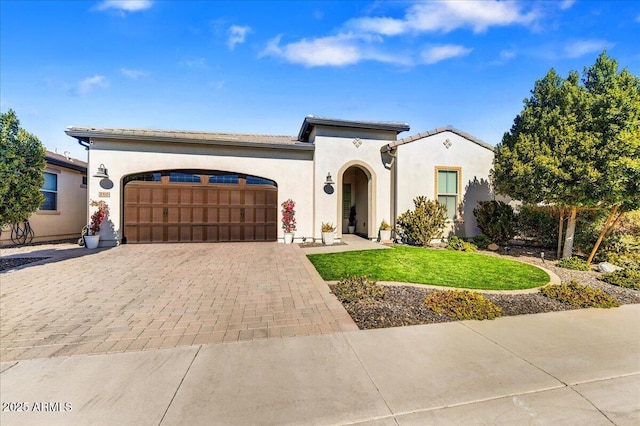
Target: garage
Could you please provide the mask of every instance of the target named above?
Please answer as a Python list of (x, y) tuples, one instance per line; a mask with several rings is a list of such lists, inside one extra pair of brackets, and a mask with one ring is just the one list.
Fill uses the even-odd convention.
[(276, 182), (264, 178), (228, 172), (192, 170), (165, 170), (127, 176), (124, 180), (124, 228), (123, 242), (128, 243), (266, 241), (277, 241), (277, 208), (278, 192)]

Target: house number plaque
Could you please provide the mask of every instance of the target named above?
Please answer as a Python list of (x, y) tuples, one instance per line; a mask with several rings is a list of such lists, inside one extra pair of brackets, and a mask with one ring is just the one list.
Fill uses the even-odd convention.
[(99, 191), (98, 196), (104, 198), (109, 198), (110, 196), (110, 192), (100, 192)]

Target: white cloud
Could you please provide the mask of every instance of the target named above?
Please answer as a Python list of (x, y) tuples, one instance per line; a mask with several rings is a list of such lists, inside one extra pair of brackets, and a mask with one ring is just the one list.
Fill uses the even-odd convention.
[(109, 83), (105, 76), (98, 75), (94, 75), (96, 76), (86, 78), (77, 83), (76, 90), (77, 94), (81, 95), (85, 95), (91, 92), (96, 88), (105, 88), (109, 86)]
[(179, 64), (185, 67), (197, 70), (204, 70), (209, 69), (209, 66), (205, 58), (191, 58), (183, 60), (183, 61)]
[(493, 26), (528, 25), (532, 23), (540, 16), (534, 11), (524, 13), (520, 2), (501, 2), (493, 0), (469, 1), (435, 1), (416, 4), (407, 9), (404, 18), (399, 19), (384, 17), (371, 17), (354, 19), (346, 23), (348, 27), (372, 33), (391, 36), (415, 32), (449, 32), (459, 28), (471, 28), (475, 33), (483, 32)]
[(434, 64), (441, 61), (452, 58), (457, 57), (465, 56), (469, 54), (473, 49), (458, 45), (453, 45), (449, 44), (447, 45), (435, 46), (424, 50), (421, 54), (421, 58), (424, 63), (429, 64)]
[(131, 69), (124, 68), (120, 68), (120, 72), (127, 77), (133, 80), (137, 80), (148, 75), (148, 73), (143, 71)]
[(562, 0), (560, 4), (560, 8), (561, 10), (565, 10), (571, 8), (576, 1), (577, 0)]
[(102, 0), (96, 7), (97, 10), (104, 10), (113, 9), (124, 12), (133, 12), (148, 9), (152, 7), (152, 0)]
[(587, 54), (594, 53), (598, 53), (605, 49), (612, 47), (612, 44), (606, 41), (602, 40), (577, 40), (569, 43), (565, 45), (564, 50), (564, 56), (571, 58), (577, 58)]
[(228, 32), (229, 34), (229, 38), (227, 43), (230, 50), (234, 49), (236, 44), (240, 44), (245, 42), (246, 36), (253, 30), (248, 26), (242, 26), (234, 25), (229, 28)]
[(261, 52), (260, 56), (277, 56), (282, 57), (290, 62), (304, 65), (309, 67), (318, 66), (344, 66), (354, 64), (364, 59), (360, 50), (352, 37), (345, 35), (330, 36), (313, 39), (303, 39), (297, 42), (291, 43), (280, 47), (281, 35), (270, 40), (266, 48)]

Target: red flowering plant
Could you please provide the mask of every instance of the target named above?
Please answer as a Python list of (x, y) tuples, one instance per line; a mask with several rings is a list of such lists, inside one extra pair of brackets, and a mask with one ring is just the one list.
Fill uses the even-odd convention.
[(282, 212), (282, 228), (285, 233), (290, 233), (296, 230), (295, 209), (294, 211), (295, 203), (293, 200), (289, 199), (281, 204), (282, 209), (281, 214)]
[(91, 200), (90, 205), (92, 207), (97, 207), (97, 210), (91, 215), (91, 219), (89, 227), (90, 235), (96, 235), (100, 231), (102, 223), (108, 214), (109, 212), (109, 207), (105, 201), (99, 201)]

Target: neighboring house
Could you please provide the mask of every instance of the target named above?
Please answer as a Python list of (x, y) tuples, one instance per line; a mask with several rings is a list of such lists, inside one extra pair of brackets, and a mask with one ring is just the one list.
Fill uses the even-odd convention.
[[(79, 238), (83, 227), (87, 224), (87, 163), (70, 157), (52, 152), (46, 150), (46, 168), (44, 172), (44, 184), (41, 190), (44, 196), (44, 201), (39, 210), (29, 217), (29, 224), (34, 234), (33, 242), (41, 242)], [(4, 227), (0, 239), (0, 244), (4, 245), (11, 244), (11, 227)]]
[(393, 223), (398, 214), (413, 207), (412, 199), (419, 195), (437, 198), (448, 206), (450, 230), (469, 237), (478, 233), (472, 211), (476, 201), (491, 199), (488, 180), (493, 158), (493, 147), (451, 127), (397, 140), (397, 135), (410, 129), (408, 123), (355, 121), (306, 116), (297, 137), (285, 136), (79, 127), (68, 127), (66, 133), (88, 148), (90, 175), (97, 175), (100, 167), (105, 167), (107, 174), (89, 179), (89, 199), (106, 201), (110, 206), (109, 226), (101, 229), (101, 245), (128, 243), (209, 241), (275, 241), (284, 239), (280, 223), (280, 204), (291, 197), (296, 203), (296, 241), (321, 239), (321, 223), (330, 222), (336, 225), (337, 238), (346, 233), (351, 205), (357, 212), (356, 233), (371, 239), (378, 238), (378, 228), (382, 219)]

